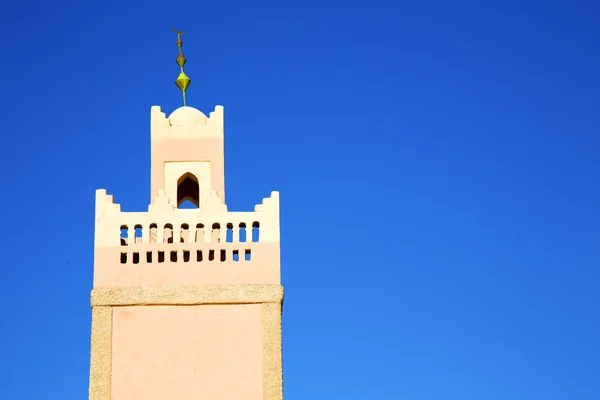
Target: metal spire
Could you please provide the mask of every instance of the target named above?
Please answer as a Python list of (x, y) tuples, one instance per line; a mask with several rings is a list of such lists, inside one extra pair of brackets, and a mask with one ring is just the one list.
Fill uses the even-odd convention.
[(180, 37), (185, 32), (179, 32), (172, 26), (173, 31), (177, 34), (177, 45), (179, 50), (179, 54), (176, 59), (177, 64), (180, 66), (180, 73), (178, 77), (175, 81), (175, 83), (181, 91), (183, 96), (183, 105), (186, 106), (186, 91), (191, 83), (191, 81), (185, 73), (183, 68), (186, 62), (186, 58), (184, 56), (182, 52), (182, 45), (183, 43)]

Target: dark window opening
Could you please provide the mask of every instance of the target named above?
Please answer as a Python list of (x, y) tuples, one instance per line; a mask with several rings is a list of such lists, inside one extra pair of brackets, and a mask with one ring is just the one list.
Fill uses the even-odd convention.
[(128, 228), (126, 225), (122, 225), (120, 229), (120, 244), (124, 246), (128, 244)]
[(166, 243), (173, 243), (173, 237), (174, 233), (172, 224), (165, 224), (164, 230), (163, 233), (163, 242)]
[(212, 225), (211, 238), (211, 243), (219, 243), (220, 241), (220, 225), (219, 223), (215, 223)]
[(135, 236), (134, 243), (138, 243), (142, 241), (142, 236), (143, 234), (141, 225), (135, 225)]
[(190, 232), (189, 225), (184, 223), (184, 224), (181, 225), (180, 234), (180, 242), (182, 243), (187, 242), (191, 242), (189, 234)]
[(260, 227), (258, 222), (254, 222), (252, 226), (252, 242), (259, 242), (259, 239)]
[(239, 235), (239, 241), (241, 242), (245, 242), (247, 241), (246, 236), (246, 224), (244, 223), (240, 223), (239, 228), (240, 226)]
[(193, 174), (188, 172), (183, 175), (178, 179), (177, 186), (177, 208), (199, 208), (199, 186), (197, 177)]
[(151, 243), (155, 243), (159, 240), (157, 238), (158, 232), (158, 228), (156, 223), (152, 223), (149, 228), (150, 230), (150, 238), (149, 242)]
[(226, 226), (226, 242), (230, 243), (233, 242), (233, 224), (229, 223)]

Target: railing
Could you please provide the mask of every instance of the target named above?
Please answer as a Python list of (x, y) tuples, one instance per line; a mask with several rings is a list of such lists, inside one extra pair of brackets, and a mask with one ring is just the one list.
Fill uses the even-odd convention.
[[(223, 223), (215, 222), (211, 224), (199, 223), (195, 224), (181, 223), (175, 229), (172, 223), (161, 224), (153, 223), (146, 225), (134, 223), (120, 225), (120, 264), (127, 264), (177, 262), (234, 261), (251, 261), (252, 253), (251, 244), (260, 242), (260, 222), (254, 221), (250, 223), (241, 222), (237, 223)], [(181, 250), (182, 245), (174, 246), (176, 244), (198, 244), (187, 250)], [(161, 249), (147, 248), (154, 243)], [(203, 249), (194, 249), (202, 244)], [(213, 246), (217, 248), (210, 249)]]
[(156, 223), (152, 223), (146, 226), (139, 224), (122, 224), (120, 227), (121, 232), (120, 239), (121, 246), (133, 246), (139, 244), (166, 243), (233, 243), (260, 242), (260, 224), (257, 220), (251, 223), (227, 223), (223, 224), (216, 222), (207, 226), (203, 223), (192, 224), (184, 223), (175, 228), (170, 222), (160, 226)]

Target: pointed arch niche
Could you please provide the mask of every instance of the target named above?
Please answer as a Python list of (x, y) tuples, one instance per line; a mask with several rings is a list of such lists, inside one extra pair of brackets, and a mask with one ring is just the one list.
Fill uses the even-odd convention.
[(199, 208), (199, 185), (198, 178), (193, 174), (189, 172), (186, 172), (178, 179), (177, 184), (177, 208)]

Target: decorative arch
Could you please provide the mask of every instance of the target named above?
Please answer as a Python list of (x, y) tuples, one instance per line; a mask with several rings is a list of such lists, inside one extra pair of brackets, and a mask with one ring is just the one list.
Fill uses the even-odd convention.
[(183, 202), (188, 201), (192, 203), (195, 207), (199, 208), (199, 186), (198, 179), (193, 173), (187, 172), (180, 177), (177, 182), (177, 207), (180, 207)]

